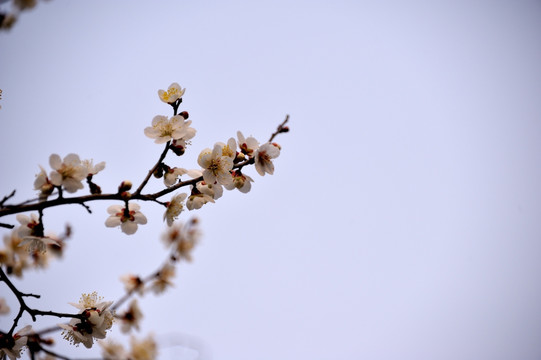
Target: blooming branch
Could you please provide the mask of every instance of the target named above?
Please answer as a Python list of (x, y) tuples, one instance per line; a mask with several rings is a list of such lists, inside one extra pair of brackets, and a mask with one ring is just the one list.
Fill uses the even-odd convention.
[[(132, 300), (126, 310), (117, 314), (116, 310), (136, 294), (142, 295), (148, 292), (160, 294), (173, 285), (176, 265), (179, 261), (191, 261), (191, 253), (198, 241), (200, 235), (195, 218), (184, 225), (178, 221), (185, 210), (195, 210), (222, 197), (225, 190), (237, 189), (243, 193), (249, 193), (255, 180), (244, 172), (252, 164), (259, 175), (274, 174), (274, 160), (279, 156), (281, 148), (274, 140), (278, 134), (288, 132), (288, 115), (266, 143), (261, 144), (252, 136), (245, 137), (239, 130), (236, 138), (229, 138), (227, 143), (217, 142), (201, 151), (197, 160), (199, 168), (190, 170), (165, 164), (167, 156), (182, 156), (196, 133), (187, 111), (178, 112), (186, 90), (174, 82), (168, 89), (158, 91), (159, 99), (173, 108), (173, 116), (156, 115), (143, 133), (156, 143), (165, 145), (158, 158), (135, 191), (131, 193), (132, 183), (126, 180), (121, 182), (116, 192), (104, 193), (94, 177), (105, 168), (105, 161), (94, 164), (93, 160), (82, 160), (77, 154), (71, 153), (62, 158), (55, 153), (49, 157), (50, 173), (41, 167), (34, 181), (34, 189), (38, 191), (38, 198), (17, 204), (7, 203), (15, 194), (14, 190), (0, 201), (0, 216), (15, 215), (20, 225), (5, 239), (6, 249), (0, 251), (0, 282), (4, 282), (18, 300), (19, 308), (8, 333), (0, 332), (0, 355), (6, 354), (11, 360), (15, 360), (26, 346), (30, 351), (32, 358), (41, 351), (56, 358), (69, 359), (43, 347), (52, 344), (52, 340), (42, 339), (43, 334), (62, 329), (65, 338), (75, 345), (83, 344), (87, 348), (92, 347), (95, 340), (105, 339), (115, 320), (120, 321), (123, 333), (138, 328), (143, 315), (136, 298)], [(165, 208), (163, 218), (168, 227), (163, 239), (169, 250), (166, 260), (157, 270), (145, 277), (130, 275), (123, 277), (126, 292), (116, 303), (101, 300), (95, 292), (83, 295), (78, 303), (72, 303), (79, 311), (74, 314), (34, 309), (27, 305), (25, 298), (41, 296), (19, 291), (10, 280), (9, 275), (22, 276), (22, 270), (29, 267), (28, 257), (32, 256), (34, 266), (45, 266), (48, 252), (62, 254), (62, 238), (46, 233), (43, 220), (45, 211), (52, 207), (76, 204), (83, 206), (89, 214), (92, 212), (88, 203), (100, 200), (117, 201), (122, 203), (110, 205), (107, 209), (109, 215), (105, 220), (106, 227), (119, 227), (124, 234), (132, 235), (148, 221), (137, 201), (149, 201)], [(133, 338), (131, 353), (111, 342), (103, 343), (104, 357), (137, 358), (141, 356), (155, 356), (155, 341), (150, 337), (140, 341)], [(35, 332), (28, 327), (15, 331), (24, 313), (28, 314), (35, 323), (37, 316), (50, 316), (70, 319), (69, 323)], [(152, 177), (163, 178), (164, 188), (154, 193), (142, 193)], [(84, 189), (83, 179), (88, 186), (89, 194), (80, 196), (65, 196)], [(189, 185), (190, 192), (177, 193), (167, 200), (161, 198)], [(0, 297), (0, 311), (5, 313), (7, 306)], [(0, 227), (15, 228), (12, 224), (0, 223)], [(65, 239), (72, 231), (67, 226)], [(182, 179), (186, 175), (192, 179)]]

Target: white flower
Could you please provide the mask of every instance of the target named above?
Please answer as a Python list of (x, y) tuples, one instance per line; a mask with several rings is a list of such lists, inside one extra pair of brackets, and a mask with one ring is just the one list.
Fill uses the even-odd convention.
[(45, 170), (40, 165), (40, 173), (36, 175), (36, 178), (34, 182), (34, 189), (40, 191), (40, 198), (41, 200), (45, 200), (53, 191), (54, 190), (54, 186), (50, 181)]
[(208, 148), (203, 150), (198, 157), (198, 163), (203, 169), (203, 177), (206, 183), (211, 184), (217, 182), (223, 185), (231, 183), (232, 179), (230, 172), (233, 166), (233, 159), (227, 155), (223, 156), (223, 146), (217, 143), (212, 151)]
[(173, 103), (178, 99), (182, 97), (185, 92), (185, 89), (182, 89), (178, 83), (172, 83), (169, 87), (167, 91), (162, 90), (158, 90), (158, 94), (160, 98), (163, 102), (171, 104)]
[(164, 183), (168, 188), (176, 183), (178, 178), (183, 175), (188, 173), (188, 170), (182, 168), (178, 168), (174, 167), (176, 168), (170, 168), (164, 175)]
[(19, 244), (19, 246), (27, 246), (28, 253), (34, 253), (34, 252), (42, 254), (47, 251), (47, 245), (58, 245), (57, 241), (48, 236), (44, 236), (42, 226), (37, 215), (32, 213), (29, 217), (22, 214), (17, 214), (16, 218), (21, 225), (17, 231), (19, 237), (23, 239)]
[(149, 335), (148, 337), (142, 340), (138, 340), (133, 337), (132, 336), (130, 340), (131, 346), (131, 352), (128, 358), (134, 360), (155, 360), (158, 356), (157, 345), (152, 335)]
[(174, 286), (171, 280), (175, 275), (175, 267), (171, 264), (167, 262), (157, 274), (156, 277), (151, 285), (151, 290), (157, 295), (163, 292), (169, 286)]
[(236, 156), (236, 149), (237, 145), (235, 140), (234, 138), (230, 138), (227, 143), (228, 144), (221, 143), (223, 142), (218, 142), (219, 145), (222, 146), (222, 156), (226, 156), (234, 160)]
[(187, 202), (186, 201), (186, 206), (189, 210), (200, 209), (205, 203), (210, 202), (215, 203), (214, 199), (211, 196), (201, 193), (197, 194), (193, 194), (189, 196)]
[(49, 161), (50, 165), (55, 171), (51, 172), (49, 177), (52, 184), (58, 186), (62, 185), (67, 192), (72, 193), (76, 192), (79, 189), (83, 188), (81, 181), (85, 179), (87, 175), (86, 169), (81, 163), (79, 156), (75, 154), (68, 154), (62, 161), (59, 155), (55, 154), (51, 154)]
[(39, 236), (43, 236), (43, 228), (39, 221), (39, 217), (33, 213), (29, 217), (23, 214), (16, 215), (16, 219), (22, 225), (18, 229), (18, 233), (19, 237), (24, 238)]
[(18, 229), (14, 229), (8, 234), (4, 234), (3, 240), (4, 244), (4, 248), (0, 250), (0, 264), (4, 265), (6, 268), (11, 270), (12, 274), (18, 277), (22, 277), (22, 271), (29, 267), (31, 265), (29, 259), (30, 255), (26, 249), (19, 246), (23, 239), (18, 234)]
[(152, 119), (152, 126), (144, 129), (145, 135), (150, 138), (155, 139), (155, 143), (159, 144), (164, 143), (170, 140), (175, 139), (189, 140), (195, 136), (196, 132), (194, 128), (189, 127), (191, 120), (186, 120), (180, 115), (175, 115), (169, 119), (167, 116), (157, 115)]
[(20, 358), (23, 347), (27, 342), (27, 336), (32, 332), (31, 325), (27, 325), (17, 332), (11, 336), (11, 339), (2, 339), (8, 336), (7, 334), (0, 333), (0, 338), (3, 340), (0, 346), (0, 358), (4, 359), (4, 355), (8, 356), (10, 360), (14, 360)]
[(110, 360), (127, 359), (128, 357), (124, 348), (121, 344), (115, 342), (110, 340), (99, 340), (98, 343), (102, 349), (102, 356), (104, 360)]
[(250, 157), (254, 156), (254, 151), (258, 149), (259, 147), (259, 143), (255, 138), (250, 136), (251, 137), (245, 138), (243, 135), (239, 130), (237, 133), (238, 140), (238, 144), (241, 151), (241, 152)]
[(238, 189), (240, 192), (245, 193), (249, 192), (251, 189), (251, 182), (253, 182), (253, 179), (249, 176), (243, 174), (239, 171), (235, 169), (232, 173), (233, 181), (231, 184), (225, 186), (227, 190), (229, 190)]
[(139, 331), (139, 324), (143, 316), (143, 315), (138, 304), (137, 299), (133, 299), (130, 304), (128, 309), (122, 314), (118, 317), (121, 319), (122, 326), (121, 324), (121, 331), (125, 333), (129, 332), (133, 328)]
[(167, 232), (162, 235), (162, 239), (167, 247), (172, 247), (175, 249), (177, 259), (182, 258), (186, 259), (187, 261), (191, 261), (191, 252), (199, 240), (201, 234), (196, 224), (199, 222), (195, 219), (193, 219), (187, 224), (178, 223), (168, 229)]
[[(29, 253), (37, 253), (42, 254), (46, 252), (48, 245), (58, 245), (57, 241), (49, 237), (27, 236), (25, 236), (19, 246), (28, 246), (27, 249)], [(40, 259), (44, 261), (47, 259)]]
[(120, 277), (120, 281), (124, 283), (124, 287), (126, 292), (130, 293), (134, 291), (138, 293), (139, 295), (143, 295), (144, 291), (144, 286), (143, 288), (144, 283), (142, 279), (138, 276), (136, 275), (128, 274)]
[(65, 339), (78, 346), (81, 342), (87, 349), (92, 347), (94, 339), (104, 339), (107, 331), (111, 328), (114, 319), (114, 315), (109, 308), (113, 301), (103, 302), (102, 298), (98, 297), (96, 292), (89, 294), (83, 294), (78, 304), (74, 303), (69, 303), (80, 310), (79, 314), (83, 314), (83, 320), (74, 317), (69, 324), (57, 324), (64, 330), (63, 333)]
[(208, 184), (204, 181), (200, 182), (199, 181), (196, 185), (197, 190), (202, 193), (208, 195), (214, 199), (215, 200), (219, 199), (223, 194), (223, 190), (222, 185), (218, 184), (219, 183), (212, 184)]
[(184, 209), (184, 205), (183, 203), (187, 196), (185, 193), (181, 193), (174, 196), (171, 201), (167, 203), (167, 209), (164, 214), (164, 222), (166, 219), (168, 227), (169, 225), (170, 227)]
[(92, 175), (96, 175), (98, 172), (102, 171), (105, 167), (105, 162), (101, 162), (95, 165), (93, 163), (93, 159), (89, 159), (91, 160), (83, 160), (81, 165), (85, 168), (86, 176)]
[(263, 176), (267, 173), (272, 175), (274, 171), (274, 166), (271, 160), (279, 156), (280, 150), (278, 146), (272, 143), (264, 143), (255, 153), (255, 166), (258, 173)]
[(121, 205), (113, 205), (109, 206), (107, 210), (110, 215), (107, 219), (105, 223), (106, 227), (113, 227), (120, 226), (122, 231), (123, 232), (129, 235), (134, 234), (137, 230), (139, 224), (146, 224), (147, 220), (145, 216), (139, 211), (140, 207), (139, 204), (131, 203), (127, 212), (125, 207)]

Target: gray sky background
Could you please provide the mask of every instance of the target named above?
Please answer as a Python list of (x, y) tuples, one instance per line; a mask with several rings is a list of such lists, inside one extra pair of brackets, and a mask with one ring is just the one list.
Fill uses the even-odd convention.
[[(122, 179), (140, 183), (163, 149), (142, 134), (155, 115), (172, 115), (169, 107), (159, 101), (156, 92), (175, 81), (187, 88), (182, 108), (188, 111), (198, 133), (185, 156), (170, 163), (193, 169), (200, 150), (236, 135), (237, 129), (264, 142), (288, 113), (291, 132), (276, 139), (283, 147), (273, 176), (259, 177), (253, 168), (247, 172), (255, 179), (251, 193), (228, 192), (216, 202), (191, 215), (199, 216), (204, 236), (191, 264), (178, 267), (175, 288), (166, 295), (141, 299), (145, 317), (140, 337), (152, 330), (163, 348), (160, 359), (405, 359), (541, 359), (541, 201), (541, 22), (541, 4), (537, 1), (144, 1), (81, 1), (53, 0), (23, 14), (11, 32), (0, 34), (0, 105), (1, 197), (17, 188), (17, 202), (36, 196), (32, 184), (40, 164), (49, 170), (48, 155), (73, 153), (108, 164), (95, 180), (107, 192), (114, 192)], [(76, 302), (82, 293), (96, 291), (110, 301), (123, 295), (118, 277), (129, 272), (145, 274), (157, 269), (165, 254), (161, 241), (163, 209), (147, 202), (140, 205), (150, 221), (131, 237), (104, 226), (108, 202), (91, 203), (93, 215), (76, 206), (46, 211), (46, 227), (59, 233), (67, 221), (75, 228), (64, 261), (52, 263), (47, 271), (28, 273), (18, 284), (23, 291), (43, 294), (36, 306), (43, 310), (73, 311), (67, 302)], [(75, 357), (89, 357), (83, 348), (75, 349), (59, 341), (58, 350)], [(122, 340), (119, 327), (109, 335)], [(148, 188), (157, 189), (161, 182), (156, 181)], [(0, 318), (1, 328), (9, 326)]]

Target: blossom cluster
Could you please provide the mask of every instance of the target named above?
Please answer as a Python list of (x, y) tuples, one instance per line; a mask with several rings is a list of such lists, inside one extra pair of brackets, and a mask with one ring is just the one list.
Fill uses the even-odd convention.
[(91, 348), (93, 344), (94, 339), (104, 339), (107, 331), (112, 327), (114, 316), (110, 309), (112, 301), (102, 301), (102, 298), (98, 297), (96, 292), (89, 294), (83, 294), (79, 303), (69, 303), (79, 310), (80, 318), (73, 318), (69, 324), (58, 324), (58, 326), (64, 330), (63, 334), (65, 339), (78, 346), (81, 342), (87, 348)]
[(20, 357), (25, 348), (28, 339), (28, 335), (32, 333), (32, 329), (29, 324), (16, 332), (12, 335), (0, 332), (0, 359), (4, 359), (4, 356), (7, 356), (10, 360), (14, 360)]
[(62, 159), (58, 154), (52, 154), (49, 159), (49, 163), (53, 171), (48, 175), (42, 166), (40, 173), (36, 175), (34, 183), (34, 189), (40, 191), (40, 199), (45, 200), (54, 190), (56, 186), (59, 190), (63, 189), (69, 193), (75, 193), (76, 191), (84, 188), (82, 181), (86, 178), (92, 194), (102, 193), (100, 187), (91, 182), (92, 177), (105, 168), (105, 162), (94, 164), (92, 159), (81, 161), (77, 154), (70, 153)]
[[(281, 148), (278, 144), (269, 142), (262, 144), (252, 136), (246, 137), (238, 130), (236, 139), (230, 137), (227, 143), (217, 142), (212, 148), (206, 148), (200, 151), (197, 162), (201, 169), (189, 169), (178, 167), (171, 167), (161, 160), (156, 166), (153, 173), (155, 177), (163, 177), (165, 187), (174, 189), (179, 183), (182, 176), (186, 175), (193, 179), (203, 178), (191, 186), (190, 194), (180, 193), (173, 196), (170, 201), (165, 203), (166, 209), (163, 217), (168, 226), (172, 226), (174, 222), (185, 209), (192, 210), (200, 209), (203, 205), (214, 202), (223, 195), (223, 188), (230, 190), (237, 189), (243, 193), (249, 192), (254, 180), (242, 172), (242, 168), (248, 164), (254, 164), (257, 172), (262, 176), (274, 173), (274, 167), (273, 160), (279, 156)], [(150, 126), (144, 129), (145, 135), (159, 144), (167, 143), (167, 149), (171, 150), (178, 156), (183, 155), (189, 142), (196, 135), (196, 130), (190, 126), (193, 122), (188, 119), (189, 115), (185, 110), (177, 115), (176, 111), (181, 102), (185, 91), (177, 83), (173, 83), (167, 90), (159, 90), (158, 94), (161, 100), (173, 106), (176, 114), (170, 118), (161, 114), (154, 117)], [(140, 211), (140, 206), (133, 204), (128, 205), (127, 200), (125, 205), (112, 205), (107, 209), (110, 215), (105, 224), (109, 227), (120, 227), (123, 232), (130, 235), (136, 232), (138, 226), (146, 223), (147, 219)]]
[(36, 236), (35, 228), (39, 228), (39, 220), (34, 213), (29, 217), (25, 215), (19, 214), (17, 218), (21, 225), (17, 228), (13, 229), (9, 234), (5, 234), (3, 238), (4, 248), (0, 250), (0, 264), (4, 266), (9, 274), (12, 274), (18, 277), (22, 277), (24, 270), (32, 268), (46, 268), (52, 258), (61, 258), (65, 249), (65, 241), (71, 234), (71, 228), (67, 226), (64, 234), (60, 236), (51, 233), (41, 236)]
[[(13, 333), (23, 312), (27, 312), (35, 319), (36, 314), (72, 318), (68, 323), (58, 324), (65, 339), (77, 346), (81, 344), (90, 349), (98, 339), (105, 359), (125, 358), (138, 360), (155, 359), (157, 355), (156, 343), (152, 336), (139, 340), (132, 337), (130, 350), (112, 341), (103, 341), (116, 321), (124, 334), (139, 329), (143, 314), (135, 297), (122, 312), (116, 309), (133, 295), (142, 296), (150, 292), (159, 295), (172, 286), (178, 261), (192, 261), (192, 252), (201, 237), (196, 218), (184, 223), (178, 220), (183, 212), (196, 210), (221, 198), (226, 190), (238, 190), (242, 193), (249, 193), (255, 180), (244, 172), (247, 167), (253, 164), (257, 173), (262, 176), (274, 173), (274, 160), (280, 155), (281, 147), (272, 140), (278, 133), (288, 131), (283, 122), (268, 141), (261, 144), (254, 136), (245, 137), (241, 131), (224, 142), (217, 142), (199, 153), (196, 169), (189, 169), (171, 164), (186, 152), (196, 134), (187, 111), (177, 112), (186, 90), (174, 83), (166, 90), (158, 90), (159, 100), (173, 107), (173, 116), (156, 115), (143, 133), (157, 144), (166, 144), (157, 162), (134, 192), (130, 192), (133, 185), (129, 180), (122, 181), (115, 192), (103, 195), (101, 187), (94, 183), (94, 176), (105, 169), (105, 161), (94, 164), (93, 160), (83, 160), (73, 152), (63, 157), (53, 153), (49, 158), (50, 172), (41, 167), (34, 181), (34, 189), (38, 191), (39, 199), (18, 205), (4, 205), (11, 195), (0, 201), (0, 216), (14, 214), (19, 226), (0, 223), (1, 227), (12, 227), (11, 232), (3, 237), (5, 248), (0, 250), (0, 281), (6, 282), (22, 305), (10, 333), (0, 332), (0, 358), (18, 359), (25, 348), (30, 349), (32, 359), (46, 342), (28, 326)], [(31, 309), (24, 301), (24, 297), (35, 295), (19, 292), (10, 282), (7, 275), (21, 277), (25, 269), (46, 267), (52, 257), (62, 257), (65, 247), (65, 241), (71, 234), (71, 228), (66, 226), (65, 234), (60, 236), (44, 230), (44, 213), (48, 207), (66, 204), (80, 204), (91, 212), (87, 202), (97, 200), (116, 200), (120, 202), (107, 207), (106, 227), (118, 227), (123, 233), (131, 235), (148, 222), (147, 218), (141, 211), (141, 204), (134, 201), (151, 201), (164, 207), (163, 221), (168, 225), (162, 239), (169, 253), (166, 261), (153, 273), (146, 277), (130, 274), (121, 277), (126, 293), (118, 302), (105, 301), (95, 293), (83, 294), (78, 303), (69, 303), (79, 310), (76, 314), (62, 314)], [(156, 193), (143, 194), (142, 191), (152, 176), (163, 179), (164, 189)], [(83, 189), (85, 179), (91, 196), (65, 197), (65, 193), (73, 194)], [(5, 300), (0, 297), (0, 315), (11, 312)], [(168, 194), (172, 195), (168, 202), (159, 199)], [(175, 154), (177, 158), (166, 160), (167, 154)], [(185, 186), (188, 191), (172, 193)], [(38, 211), (24, 215), (24, 211)]]
[(130, 349), (128, 350), (121, 344), (111, 340), (101, 341), (98, 342), (102, 349), (102, 356), (104, 360), (132, 359), (135, 360), (155, 360), (158, 355), (157, 343), (152, 335), (150, 335), (145, 338), (139, 340), (133, 336), (130, 339)]

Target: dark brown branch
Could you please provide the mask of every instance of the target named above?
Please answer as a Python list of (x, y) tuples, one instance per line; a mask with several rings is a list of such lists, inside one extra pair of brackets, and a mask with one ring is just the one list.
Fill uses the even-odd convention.
[(289, 128), (284, 126), (288, 121), (289, 119), (289, 115), (286, 115), (286, 117), (284, 121), (279, 125), (277, 129), (271, 136), (268, 142), (272, 142), (273, 139), (280, 133), (288, 132), (289, 130)]
[[(160, 165), (164, 159), (169, 149), (170, 141), (168, 141), (164, 149), (157, 162), (149, 172), (143, 181), (133, 195), (137, 196), (138, 195), (139, 195), (144, 187), (148, 182), (150, 178), (155, 171)], [(175, 111), (176, 113), (176, 108)]]
[(10, 229), (14, 228), (14, 225), (10, 224), (0, 223), (0, 227), (8, 228)]
[(8, 334), (11, 335), (16, 327), (20, 319), (25, 311), (30, 315), (33, 321), (36, 321), (36, 316), (50, 316), (63, 317), (78, 318), (83, 319), (83, 314), (73, 314), (61, 313), (50, 311), (44, 311), (30, 308), (24, 301), (24, 297), (33, 297), (40, 298), (40, 295), (30, 294), (25, 294), (18, 290), (15, 286), (10, 280), (1, 267), (0, 268), (0, 281), (5, 282), (10, 289), (18, 300), (20, 307), (19, 311), (10, 330)]
[(3, 206), (5, 202), (6, 201), (15, 195), (16, 190), (13, 190), (9, 195), (5, 196), (4, 197), (0, 202), (0, 207), (4, 207)]
[[(0, 210), (0, 217), (8, 215), (31, 211), (42, 210), (51, 207), (69, 204), (78, 204), (82, 205), (89, 210), (89, 209), (84, 203), (86, 202), (100, 200), (116, 200), (125, 201), (121, 194), (117, 193), (115, 194), (92, 194), (84, 196), (67, 198), (62, 197), (52, 200), (22, 205), (8, 205)], [(154, 172), (162, 162), (166, 155), (169, 148), (169, 141), (167, 144), (158, 161), (149, 172), (144, 180), (136, 191), (130, 196), (130, 200), (153, 201), (182, 187), (190, 185), (194, 185), (198, 182), (203, 180), (203, 176), (194, 179), (180, 182), (172, 186), (155, 193), (144, 195), (140, 193)], [(288, 131), (288, 128), (284, 126), (289, 120), (289, 115), (287, 115), (284, 121), (279, 125), (277, 129), (270, 137), (269, 142), (273, 140), (277, 135)], [(233, 169), (240, 169), (247, 165), (255, 164), (254, 158), (250, 158), (234, 166)]]

